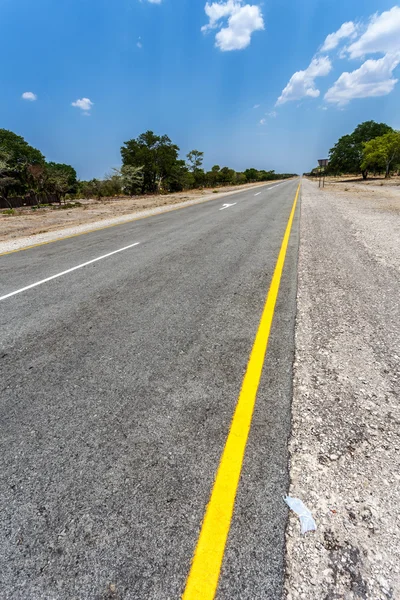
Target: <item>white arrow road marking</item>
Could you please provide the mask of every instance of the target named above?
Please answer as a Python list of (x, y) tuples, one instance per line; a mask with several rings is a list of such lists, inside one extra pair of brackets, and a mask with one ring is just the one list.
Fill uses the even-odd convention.
[(64, 271), (44, 279), (37, 282), (5, 295), (0, 297), (0, 301), (4, 300), (8, 298), (33, 288), (57, 278), (70, 273), (74, 271), (96, 262), (126, 250), (135, 247), (141, 243), (138, 242), (122, 248), (86, 262)]
[(220, 210), (223, 210), (232, 206), (236, 205), (238, 203), (233, 203), (231, 204), (224, 204), (222, 208), (218, 209)]

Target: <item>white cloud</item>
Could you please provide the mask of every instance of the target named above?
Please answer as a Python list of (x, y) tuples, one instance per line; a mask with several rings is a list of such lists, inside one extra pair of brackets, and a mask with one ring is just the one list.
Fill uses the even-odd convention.
[(326, 56), (321, 57), (314, 57), (307, 69), (294, 73), (287, 85), (282, 92), (281, 96), (277, 100), (276, 105), (280, 105), (293, 100), (298, 100), (304, 97), (310, 97), (315, 98), (319, 96), (320, 92), (315, 86), (315, 78), (328, 75), (332, 68), (331, 60)]
[(394, 6), (391, 10), (373, 15), (370, 20), (366, 30), (359, 39), (350, 45), (347, 49), (351, 58), (358, 58), (370, 53), (387, 53), (392, 54), (400, 52), (400, 6)]
[(72, 106), (80, 109), (84, 112), (85, 116), (89, 116), (90, 112), (91, 109), (94, 104), (90, 99), (86, 98), (81, 98), (83, 99), (79, 99), (74, 102), (72, 102)]
[(343, 23), (341, 27), (336, 32), (332, 33), (327, 36), (323, 45), (320, 52), (327, 52), (334, 49), (339, 45), (340, 41), (345, 38), (354, 37), (356, 31), (356, 27), (352, 21)]
[(257, 104), (253, 106), (253, 109), (258, 109), (260, 106), (260, 104)]
[(21, 97), (22, 97), (22, 99), (29, 101), (36, 101), (37, 99), (37, 95), (32, 92), (24, 92)]
[(266, 119), (264, 118), (263, 117), (260, 121), (261, 126), (262, 125), (265, 125), (266, 123)]
[(274, 110), (271, 111), (267, 113), (266, 113), (268, 117), (272, 118), (276, 118), (278, 113)]
[[(262, 13), (260, 7), (256, 5), (243, 4), (243, 0), (228, 0), (225, 2), (214, 2), (211, 4), (207, 2), (205, 6), (205, 11), (209, 19), (209, 23), (201, 28), (203, 32), (220, 27), (221, 27), (215, 38), (217, 47), (224, 51), (240, 50), (249, 46), (252, 34), (256, 31), (264, 29), (264, 23)], [(223, 27), (221, 21), (223, 19), (227, 19), (227, 26)]]
[(161, 0), (148, 0), (148, 2), (156, 4), (159, 4), (163, 1)]
[(343, 106), (350, 102), (350, 100), (357, 98), (376, 97), (387, 95), (392, 91), (398, 80), (393, 77), (393, 71), (400, 63), (400, 53), (395, 54), (388, 54), (382, 58), (377, 60), (368, 60), (358, 69), (351, 72), (344, 72), (327, 92), (325, 95), (325, 100), (331, 103), (335, 103), (339, 106)]

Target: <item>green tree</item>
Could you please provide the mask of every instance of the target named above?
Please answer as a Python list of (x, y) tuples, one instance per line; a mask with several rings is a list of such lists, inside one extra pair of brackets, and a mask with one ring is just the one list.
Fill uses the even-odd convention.
[(86, 199), (90, 199), (95, 198), (99, 200), (104, 196), (103, 189), (103, 182), (96, 178), (89, 181), (83, 181), (79, 182), (79, 193), (85, 197)]
[(187, 154), (187, 158), (189, 165), (189, 170), (194, 173), (202, 168), (203, 161), (204, 157), (204, 152), (201, 152), (197, 150), (192, 150)]
[(121, 168), (120, 172), (122, 180), (122, 188), (125, 193), (131, 196), (138, 195), (142, 189), (143, 185), (143, 166), (137, 167), (130, 165), (125, 165)]
[(64, 178), (66, 178), (68, 185), (68, 193), (74, 194), (77, 190), (77, 174), (75, 169), (70, 165), (65, 164), (61, 163), (49, 162), (46, 166), (49, 174), (62, 174)]
[(42, 200), (43, 196), (53, 192), (49, 190), (49, 177), (50, 173), (47, 168), (47, 164), (30, 164), (26, 166), (26, 186), (25, 193), (32, 196), (36, 196), (36, 200), (39, 205)]
[(207, 172), (205, 176), (206, 180), (206, 184), (212, 187), (219, 185), (221, 177), (220, 174), (220, 166), (218, 165), (214, 165), (211, 170), (211, 171)]
[(352, 134), (341, 137), (329, 153), (330, 160), (329, 165), (329, 172), (336, 174), (343, 173), (362, 173), (363, 178), (366, 179), (368, 175), (368, 169), (362, 168), (364, 144), (393, 130), (391, 127), (384, 123), (377, 123), (373, 121), (368, 121), (358, 125)]
[(244, 170), (244, 173), (246, 177), (247, 182), (254, 182), (258, 181), (258, 172), (256, 169), (252, 168)]
[(45, 164), (45, 159), (41, 152), (28, 144), (23, 137), (5, 129), (0, 129), (0, 149), (8, 154), (10, 166), (14, 167), (27, 164)]
[(241, 185), (246, 183), (246, 175), (242, 172), (237, 172), (236, 175), (236, 183), (237, 185)]
[(38, 203), (41, 201), (41, 194), (55, 196), (59, 203), (64, 200), (67, 193), (73, 194), (77, 192), (78, 186), (76, 171), (72, 166), (54, 162), (50, 162), (46, 164), (34, 164), (28, 166), (28, 183), (29, 191), (37, 196)]
[(165, 188), (164, 182), (171, 176), (178, 160), (178, 156), (179, 148), (171, 142), (170, 138), (166, 135), (160, 136), (155, 135), (153, 131), (147, 131), (137, 138), (125, 142), (121, 149), (121, 153), (123, 166), (129, 165), (136, 167), (143, 167), (143, 178), (142, 193), (154, 193)]
[(365, 170), (372, 168), (378, 168), (383, 166), (385, 170), (385, 177), (389, 178), (391, 168), (400, 162), (400, 131), (392, 131), (382, 136), (376, 138), (365, 143), (363, 149), (363, 158), (361, 168)]
[(172, 168), (169, 174), (164, 183), (166, 190), (170, 192), (177, 192), (195, 187), (196, 183), (195, 179), (195, 175), (189, 171), (186, 164), (184, 160), (178, 160)]
[(45, 189), (48, 194), (54, 196), (60, 205), (62, 200), (65, 200), (65, 196), (68, 192), (69, 188), (68, 176), (64, 172), (55, 170), (50, 170), (47, 177), (45, 185)]
[(0, 197), (11, 207), (11, 205), (8, 200), (9, 191), (17, 184), (17, 180), (15, 177), (15, 173), (10, 165), (10, 155), (6, 152), (0, 149)]
[(220, 171), (220, 180), (222, 184), (226, 185), (231, 184), (235, 182), (236, 174), (234, 170), (227, 167), (223, 167)]
[(89, 199), (96, 197), (97, 193), (97, 186), (93, 182), (98, 180), (84, 181), (84, 180), (78, 182), (78, 188), (77, 195), (84, 198)]
[(3, 185), (3, 194), (11, 195), (9, 194), (25, 195), (29, 188), (29, 166), (34, 165), (45, 165), (45, 159), (41, 152), (31, 146), (20, 136), (6, 129), (0, 129), (0, 153), (6, 158), (8, 177), (12, 179), (13, 183), (9, 178), (7, 186)]

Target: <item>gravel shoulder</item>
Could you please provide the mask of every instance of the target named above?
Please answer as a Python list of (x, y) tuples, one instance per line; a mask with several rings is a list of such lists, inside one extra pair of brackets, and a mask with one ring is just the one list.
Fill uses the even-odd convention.
[(400, 598), (400, 410), (399, 403), (400, 381), (400, 304), (400, 192), (394, 189), (376, 190), (329, 186), (321, 192), (315, 183), (303, 180), (296, 332), (296, 354), (294, 368), (293, 427), (290, 443), (290, 495), (301, 498), (312, 511), (318, 527), (316, 532), (301, 536), (297, 516), (290, 514), (287, 530), (287, 598), (312, 600), (357, 599), (383, 600)]
[(131, 220), (166, 212), (170, 210), (232, 195), (257, 187), (267, 185), (263, 182), (255, 184), (249, 184), (219, 188), (215, 192), (211, 189), (195, 190), (173, 194), (114, 199), (97, 201), (93, 200), (80, 200), (82, 206), (65, 210), (51, 207), (42, 208), (34, 211), (29, 207), (16, 210), (14, 215), (8, 215), (0, 211), (0, 254), (46, 242), (67, 237), (101, 228), (126, 222)]

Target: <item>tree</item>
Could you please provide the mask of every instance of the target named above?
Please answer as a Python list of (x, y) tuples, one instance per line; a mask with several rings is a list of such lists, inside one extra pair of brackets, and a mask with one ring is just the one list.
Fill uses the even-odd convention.
[(82, 195), (84, 198), (89, 199), (95, 198), (99, 200), (103, 197), (104, 193), (103, 192), (103, 182), (100, 180), (95, 178), (89, 181), (80, 181), (78, 184), (78, 194)]
[(122, 187), (123, 187), (121, 174), (119, 170), (113, 168), (112, 171), (106, 174), (101, 182), (101, 195), (105, 197), (111, 197), (120, 196), (122, 192)]
[(377, 123), (373, 121), (368, 121), (358, 125), (352, 134), (341, 137), (329, 153), (330, 160), (329, 165), (329, 171), (334, 174), (345, 173), (362, 173), (363, 178), (366, 179), (368, 175), (368, 169), (362, 168), (364, 144), (393, 130), (391, 127), (384, 123)]
[(67, 180), (69, 188), (68, 193), (75, 193), (77, 189), (77, 174), (75, 169), (71, 166), (66, 164), (51, 162), (47, 163), (47, 169), (49, 173), (58, 173), (63, 175)]
[(236, 175), (236, 183), (237, 185), (241, 185), (246, 183), (246, 177), (244, 173), (242, 172), (237, 172)]
[(205, 176), (206, 178), (206, 184), (212, 187), (213, 187), (217, 186), (220, 182), (220, 166), (218, 165), (214, 165), (211, 170), (211, 171), (207, 172)]
[(49, 174), (46, 164), (29, 164), (26, 168), (26, 189), (25, 191), (27, 194), (35, 196), (38, 204), (40, 204), (41, 200), (41, 194), (45, 194), (50, 193), (48, 184)]
[(184, 160), (178, 160), (172, 168), (169, 174), (164, 183), (165, 189), (171, 192), (177, 192), (195, 187), (196, 184), (195, 175), (189, 171), (186, 164)]
[(275, 174), (275, 171), (273, 170), (268, 171), (262, 170), (258, 172), (258, 180), (261, 181), (269, 181), (278, 178)]
[(68, 178), (66, 174), (61, 171), (53, 170), (49, 170), (48, 174), (45, 186), (46, 186), (46, 192), (51, 195), (55, 196), (55, 197), (59, 204), (61, 204), (61, 200), (65, 199), (65, 195), (68, 193), (69, 187)]
[(10, 166), (14, 167), (23, 164), (45, 164), (45, 159), (41, 152), (28, 144), (24, 139), (24, 138), (8, 130), (0, 129), (0, 149), (8, 154)]
[(201, 152), (197, 150), (191, 150), (187, 155), (187, 157), (189, 165), (189, 170), (194, 173), (199, 170), (201, 169), (203, 161), (204, 156), (204, 152)]
[(0, 129), (0, 150), (1, 156), (6, 157), (7, 171), (9, 179), (7, 186), (3, 180), (3, 195), (16, 194), (24, 195), (29, 188), (29, 174), (28, 167), (31, 165), (45, 165), (45, 159), (41, 152), (31, 146), (20, 136), (8, 130)]
[(0, 196), (9, 206), (11, 209), (11, 205), (8, 200), (8, 195), (11, 188), (16, 185), (17, 181), (15, 177), (12, 169), (9, 163), (10, 161), (10, 155), (6, 152), (0, 149)]
[(77, 175), (75, 169), (71, 166), (66, 164), (50, 162), (43, 167), (39, 165), (31, 166), (30, 169), (31, 175), (34, 179), (34, 180), (39, 182), (39, 190), (33, 190), (34, 192), (41, 191), (47, 194), (55, 196), (59, 203), (64, 200), (67, 193), (75, 194), (78, 188)]
[(99, 202), (104, 195), (103, 190), (103, 182), (97, 178), (93, 178), (89, 183), (92, 189), (94, 195)]
[(120, 173), (122, 180), (122, 188), (125, 193), (131, 196), (139, 194), (142, 188), (144, 175), (143, 174), (143, 167), (137, 167), (130, 165), (124, 165), (121, 169)]
[(93, 182), (98, 180), (92, 180), (90, 181), (79, 181), (78, 184), (78, 190), (77, 195), (85, 197), (83, 198), (90, 199), (96, 197), (97, 193), (97, 186)]
[(170, 138), (166, 135), (160, 136), (155, 135), (152, 131), (147, 131), (137, 138), (125, 142), (121, 149), (121, 153), (123, 166), (129, 165), (135, 167), (143, 167), (143, 176), (142, 193), (154, 193), (164, 188), (164, 183), (172, 174), (178, 160), (178, 156), (179, 148), (171, 142)]
[(231, 184), (235, 182), (236, 174), (234, 170), (227, 167), (223, 167), (220, 171), (220, 181), (225, 185)]
[(400, 131), (391, 131), (364, 144), (363, 152), (362, 169), (367, 170), (371, 168), (383, 166), (385, 170), (385, 176), (387, 179), (390, 175), (390, 169), (392, 167), (400, 162)]
[(247, 182), (254, 182), (258, 181), (258, 172), (256, 169), (252, 168), (244, 170), (244, 173), (246, 177)]

